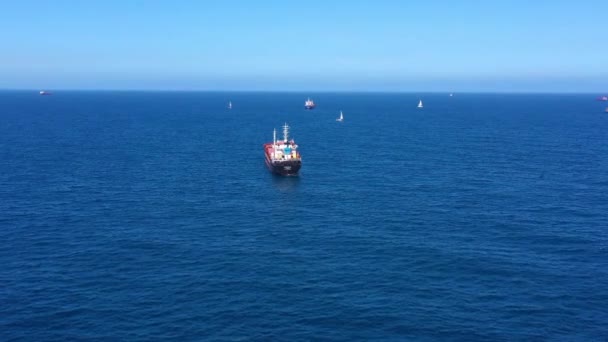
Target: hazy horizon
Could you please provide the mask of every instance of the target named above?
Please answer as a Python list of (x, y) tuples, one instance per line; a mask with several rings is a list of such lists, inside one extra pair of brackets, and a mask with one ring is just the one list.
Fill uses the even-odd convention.
[(75, 88), (42, 88), (38, 89), (30, 88), (0, 88), (0, 92), (33, 92), (37, 93), (42, 90), (52, 93), (57, 92), (148, 92), (155, 93), (173, 92), (230, 93), (291, 93), (312, 94), (351, 93), (372, 94), (376, 93), (381, 94), (455, 94), (502, 94), (506, 95), (513, 94), (519, 94), (523, 95), (527, 94), (568, 95), (600, 95), (604, 96), (607, 92), (597, 91), (547, 91), (541, 90), (511, 91), (503, 90), (493, 91), (487, 90), (477, 91), (473, 90), (458, 91), (438, 90), (434, 91), (422, 90), (341, 90), (335, 90), (327, 89), (323, 90), (307, 89), (270, 90), (248, 89), (140, 89), (100, 88), (96, 89), (92, 88), (88, 89), (83, 88), (79, 89)]

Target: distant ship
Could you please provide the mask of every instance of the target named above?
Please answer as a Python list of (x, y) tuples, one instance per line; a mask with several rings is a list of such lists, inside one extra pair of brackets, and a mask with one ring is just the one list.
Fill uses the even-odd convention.
[(305, 102), (304, 107), (306, 108), (304, 109), (310, 110), (314, 109), (316, 106), (314, 102), (309, 97)]
[(301, 157), (297, 149), (298, 148), (293, 139), (288, 140), (289, 127), (286, 123), (283, 127), (283, 140), (277, 142), (276, 133), (276, 128), (273, 132), (273, 142), (264, 144), (265, 158), (266, 165), (271, 172), (279, 175), (290, 176), (297, 175), (302, 165)]
[(606, 113), (608, 113), (608, 107), (606, 107), (605, 112)]
[(600, 96), (599, 98), (598, 96), (598, 101), (608, 101), (608, 96)]
[(453, 97), (453, 93), (451, 93), (450, 92), (449, 97)]
[(340, 115), (339, 118), (336, 119), (336, 121), (341, 122), (345, 121), (344, 120), (342, 111), (340, 111)]
[(417, 108), (423, 108), (423, 104), (422, 100), (419, 100), (419, 104), (418, 104)]
[(46, 91), (43, 90), (38, 93), (41, 95), (52, 95), (52, 93), (47, 91)]
[(232, 109), (232, 103), (229, 101), (227, 108), (230, 109)]

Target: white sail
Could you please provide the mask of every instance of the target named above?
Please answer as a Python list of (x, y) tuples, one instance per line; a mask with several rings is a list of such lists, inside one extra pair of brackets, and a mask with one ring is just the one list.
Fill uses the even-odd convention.
[(423, 104), (422, 100), (419, 100), (419, 104), (418, 104), (417, 108), (423, 108)]
[(344, 120), (342, 111), (340, 111), (340, 117), (337, 119), (335, 120), (341, 122)]
[(232, 109), (232, 104), (230, 100), (228, 104), (228, 109)]

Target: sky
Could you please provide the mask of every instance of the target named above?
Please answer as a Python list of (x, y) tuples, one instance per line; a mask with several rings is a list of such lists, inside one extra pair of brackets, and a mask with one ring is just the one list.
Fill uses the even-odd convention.
[(402, 1), (311, 0), (307, 1), (242, 1), (234, 0), (214, 1), (108, 0), (98, 1), (56, 0), (50, 1), (0, 0), (0, 89), (234, 90), (305, 91), (383, 91), (608, 92), (608, 51), (605, 1), (520, 0)]

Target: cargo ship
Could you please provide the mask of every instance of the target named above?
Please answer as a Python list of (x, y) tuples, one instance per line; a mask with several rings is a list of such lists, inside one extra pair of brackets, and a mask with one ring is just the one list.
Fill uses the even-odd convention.
[(268, 169), (273, 173), (285, 176), (293, 176), (297, 175), (302, 165), (301, 156), (297, 150), (298, 146), (295, 143), (293, 139), (289, 140), (289, 127), (286, 123), (283, 127), (283, 140), (277, 140), (276, 135), (276, 128), (273, 132), (273, 142), (264, 144), (265, 160)]
[(314, 109), (316, 106), (314, 102), (309, 97), (305, 102), (304, 107), (306, 108), (304, 109), (310, 110)]

